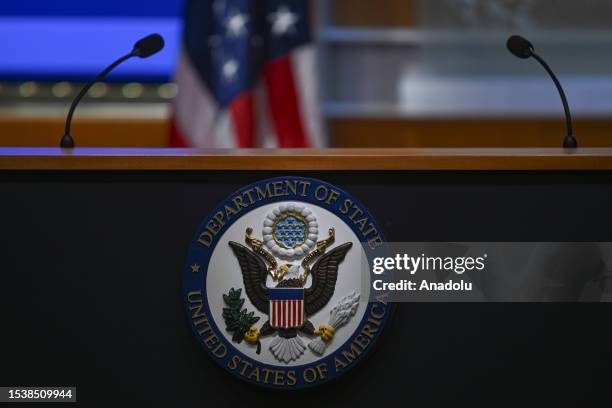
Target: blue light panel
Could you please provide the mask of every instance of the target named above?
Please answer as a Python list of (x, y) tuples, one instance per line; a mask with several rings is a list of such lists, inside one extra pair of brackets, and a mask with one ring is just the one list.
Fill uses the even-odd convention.
[(75, 0), (27, 0), (17, 1), (11, 0), (0, 3), (0, 80), (60, 80), (79, 81), (91, 78), (118, 57), (130, 51), (134, 42), (147, 34), (158, 33), (164, 36), (167, 44), (163, 51), (145, 60), (134, 59), (123, 64), (108, 78), (112, 81), (138, 81), (163, 82), (172, 78), (180, 47), (182, 24), (181, 0), (167, 0), (160, 2), (137, 0), (124, 1), (106, 0), (103, 5)]

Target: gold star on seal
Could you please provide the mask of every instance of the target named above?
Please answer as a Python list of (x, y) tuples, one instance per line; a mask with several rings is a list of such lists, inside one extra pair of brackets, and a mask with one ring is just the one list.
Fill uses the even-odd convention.
[(191, 267), (192, 273), (196, 273), (200, 272), (200, 265), (196, 263), (196, 264), (191, 265)]

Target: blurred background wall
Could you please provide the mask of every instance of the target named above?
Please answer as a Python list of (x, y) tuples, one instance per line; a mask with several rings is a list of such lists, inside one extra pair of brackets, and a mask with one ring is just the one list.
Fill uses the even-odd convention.
[[(325, 0), (314, 2), (320, 62), (321, 112), (331, 146), (560, 146), (565, 131), (561, 104), (552, 82), (534, 61), (518, 60), (507, 52), (504, 42), (509, 34), (523, 33), (556, 70), (566, 89), (575, 118), (575, 130), (582, 146), (612, 146), (612, 3), (606, 0), (392, 0), (379, 1)], [(172, 100), (180, 90), (172, 82), (181, 39), (182, 1), (107, 0), (101, 4), (72, 0), (5, 0), (0, 5), (0, 145), (30, 145), (55, 146), (61, 136), (67, 107), (82, 83), (131, 47), (133, 41), (150, 32), (160, 32), (166, 39), (166, 50), (150, 59), (129, 61), (110, 76), (108, 82), (94, 87), (77, 112), (73, 132), (80, 146), (167, 146)]]

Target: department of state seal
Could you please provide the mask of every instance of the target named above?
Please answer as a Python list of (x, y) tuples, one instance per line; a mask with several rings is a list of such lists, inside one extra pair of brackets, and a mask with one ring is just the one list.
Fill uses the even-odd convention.
[(390, 314), (390, 308), (384, 296), (370, 300), (370, 273), (364, 273), (363, 263), (381, 249), (384, 242), (382, 231), (366, 209), (352, 197), (340, 189), (318, 180), (296, 177), (285, 177), (262, 181), (246, 187), (232, 195), (209, 214), (200, 227), (191, 245), (183, 277), (183, 299), (190, 324), (199, 342), (215, 361), (235, 375), (247, 381), (272, 388), (299, 388), (324, 383), (348, 371), (362, 359), (379, 337)]

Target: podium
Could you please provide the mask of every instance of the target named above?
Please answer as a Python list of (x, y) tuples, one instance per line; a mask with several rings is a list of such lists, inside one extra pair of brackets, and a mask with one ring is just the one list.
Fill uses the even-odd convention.
[(257, 150), (123, 149), (92, 149), (0, 148), (0, 189), (2, 197), (0, 305), (3, 317), (1, 382), (6, 385), (77, 385), (78, 400), (90, 406), (106, 406), (115, 402), (192, 406), (227, 403), (256, 406), (278, 404), (290, 406), (349, 405), (354, 401), (370, 406), (398, 396), (407, 402), (449, 402), (459, 393), (470, 393), (475, 399), (494, 403), (522, 384), (539, 384), (534, 393), (563, 389), (568, 400), (590, 391), (592, 377), (607, 376), (601, 354), (612, 342), (608, 305), (528, 304), (481, 303), (477, 304), (399, 304), (386, 334), (364, 362), (340, 380), (300, 394), (265, 390), (240, 382), (217, 367), (194, 340), (182, 309), (181, 274), (189, 244), (204, 216), (231, 193), (255, 181), (281, 176), (301, 176), (321, 179), (351, 193), (375, 216), (388, 242), (612, 241), (612, 149), (371, 149)]

